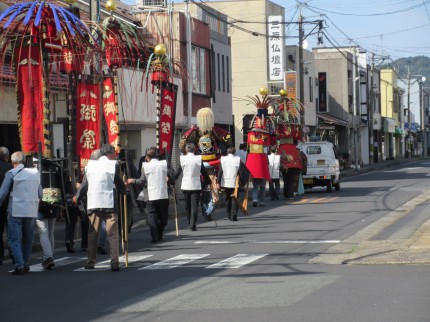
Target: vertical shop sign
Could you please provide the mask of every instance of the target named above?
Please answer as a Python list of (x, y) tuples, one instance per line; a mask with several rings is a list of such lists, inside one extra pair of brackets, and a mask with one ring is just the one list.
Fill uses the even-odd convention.
[(284, 69), (283, 64), (284, 59), (283, 55), (284, 51), (284, 26), (282, 23), (282, 16), (268, 16), (268, 50), (269, 80), (273, 81), (282, 80), (283, 78), (283, 73)]

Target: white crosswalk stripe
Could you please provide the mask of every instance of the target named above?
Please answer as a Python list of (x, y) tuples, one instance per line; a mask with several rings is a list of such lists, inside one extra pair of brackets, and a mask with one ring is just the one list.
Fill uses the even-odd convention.
[(151, 269), (170, 269), (178, 267), (194, 261), (203, 258), (207, 256), (209, 256), (209, 254), (182, 254), (172, 258), (141, 268), (138, 270)]
[[(62, 257), (64, 258), (55, 259), (55, 266), (53, 269), (70, 264), (76, 263), (77, 262), (82, 261), (86, 259), (85, 257)], [(41, 263), (39, 264), (31, 265), (30, 268), (30, 272), (37, 272), (35, 273), (43, 272), (44, 270)]]
[(268, 255), (269, 254), (239, 254), (234, 256), (212, 265), (211, 265), (205, 268), (215, 268), (219, 269), (234, 268), (239, 268), (245, 265), (255, 261)]
[[(95, 265), (94, 269), (90, 270), (85, 269), (84, 267), (74, 270), (75, 271), (81, 272), (96, 271), (109, 270), (110, 268), (110, 260), (105, 260)], [(140, 266), (142, 265), (136, 263), (153, 256), (154, 255), (133, 255), (129, 254), (128, 259), (129, 267), (133, 267)], [(120, 266), (123, 267), (125, 266), (125, 256), (120, 256), (122, 257), (119, 257)]]

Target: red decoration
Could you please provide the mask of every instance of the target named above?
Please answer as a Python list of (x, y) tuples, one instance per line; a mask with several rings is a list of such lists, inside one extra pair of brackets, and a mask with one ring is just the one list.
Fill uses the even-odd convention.
[(39, 46), (22, 47), (16, 51), (17, 67), (18, 114), (20, 122), (21, 146), (23, 152), (38, 152), (38, 141), (42, 142), (42, 149), (45, 150), (43, 127), (44, 95), (44, 86), (42, 72), (43, 66), (41, 55), (41, 50)]
[(77, 86), (76, 131), (76, 152), (80, 157), (80, 166), (82, 170), (86, 165), (90, 157), (92, 151), (100, 147), (100, 136), (99, 132), (100, 126), (99, 105), (100, 99), (100, 86), (97, 84), (88, 84), (80, 82)]
[(175, 89), (163, 88), (161, 92), (162, 94), (160, 107), (159, 134), (159, 148), (160, 154), (163, 155), (166, 150), (171, 156), (173, 141), (174, 127), (175, 123), (176, 103), (176, 93)]
[(115, 150), (117, 154), (120, 152), (119, 136), (119, 132), (118, 107), (116, 103), (115, 93), (112, 82), (112, 78), (106, 78), (104, 81), (103, 104), (103, 111), (106, 124), (107, 128), (108, 138), (108, 143), (115, 147)]

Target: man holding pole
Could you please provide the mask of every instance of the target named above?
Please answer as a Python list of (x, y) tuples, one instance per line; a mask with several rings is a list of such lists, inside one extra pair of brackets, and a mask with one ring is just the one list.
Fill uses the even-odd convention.
[(147, 150), (145, 158), (145, 162), (142, 163), (141, 175), (140, 179), (127, 179), (128, 184), (146, 185), (148, 193), (148, 200), (147, 204), (148, 218), (152, 243), (163, 240), (163, 233), (168, 221), (169, 198), (168, 193), (168, 184), (173, 184), (172, 180), (169, 175), (167, 161), (165, 160), (158, 160), (157, 151), (156, 147), (152, 147)]
[(86, 176), (87, 180), (82, 182), (73, 201), (75, 203), (87, 194), (87, 207), (89, 214), (88, 251), (88, 258), (84, 269), (94, 269), (96, 259), (98, 240), (98, 235), (102, 220), (106, 221), (106, 227), (109, 243), (111, 261), (110, 263), (112, 271), (119, 271), (119, 258), (118, 209), (118, 201), (116, 191), (123, 196), (126, 192), (126, 188), (124, 183), (121, 178), (119, 166), (116, 160), (115, 148), (111, 145), (103, 145), (100, 151), (101, 156), (99, 160), (90, 160), (87, 165)]

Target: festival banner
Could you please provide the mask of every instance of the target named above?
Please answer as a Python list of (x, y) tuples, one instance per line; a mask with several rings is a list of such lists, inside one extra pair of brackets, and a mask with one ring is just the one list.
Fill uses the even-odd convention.
[(159, 133), (159, 150), (161, 155), (163, 155), (165, 151), (171, 155), (173, 143), (175, 120), (177, 91), (178, 89), (177, 85), (172, 84), (168, 83), (166, 87), (161, 90), (161, 97)]
[(42, 142), (42, 147), (44, 153), (45, 151), (45, 142), (43, 122), (45, 113), (50, 110), (46, 110), (43, 102), (45, 98), (44, 93), (45, 89), (45, 85), (43, 81), (42, 70), (42, 59), (40, 47), (34, 46), (26, 46), (17, 51), (17, 84), (18, 106), (17, 115), (18, 113), (18, 122), (21, 144), (21, 148), (23, 152), (38, 152), (38, 141)]
[(97, 84), (87, 84), (80, 81), (77, 86), (76, 133), (76, 152), (79, 157), (80, 155), (80, 168), (84, 169), (88, 162), (92, 151), (100, 147), (100, 123), (99, 108), (100, 86)]
[(107, 77), (104, 81), (103, 102), (103, 111), (107, 129), (108, 139), (108, 143), (114, 147), (117, 154), (120, 152), (120, 140), (119, 133), (120, 131), (119, 126), (118, 111), (118, 107), (116, 103), (115, 92), (113, 86), (112, 79)]

